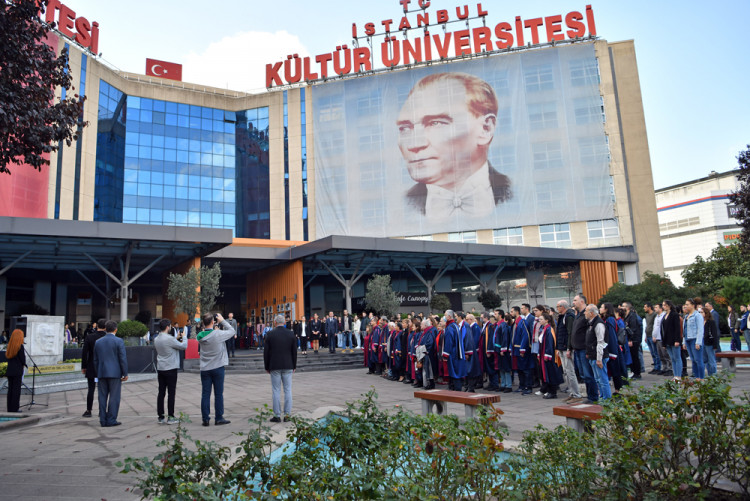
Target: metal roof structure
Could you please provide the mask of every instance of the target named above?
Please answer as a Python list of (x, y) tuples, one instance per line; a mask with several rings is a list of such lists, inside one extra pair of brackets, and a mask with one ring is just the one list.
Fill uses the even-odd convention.
[(123, 259), (129, 255), (129, 267), (138, 273), (159, 258), (158, 269), (167, 269), (193, 257), (206, 255), (232, 243), (232, 234), (231, 230), (159, 226), (100, 222), (0, 217), (0, 275), (14, 267), (50, 273), (101, 270), (97, 263), (116, 275), (120, 275)]

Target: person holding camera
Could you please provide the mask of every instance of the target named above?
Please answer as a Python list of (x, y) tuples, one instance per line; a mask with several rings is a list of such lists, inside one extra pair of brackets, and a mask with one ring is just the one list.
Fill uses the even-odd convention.
[[(159, 333), (154, 342), (157, 356), (158, 391), (157, 400), (158, 423), (171, 425), (179, 423), (174, 414), (177, 378), (180, 362), (180, 352), (186, 350), (187, 342), (181, 331), (172, 328), (170, 319), (162, 319), (159, 324)], [(164, 406), (164, 398), (168, 391), (168, 416), (165, 421)]]
[[(236, 333), (221, 314), (205, 313), (202, 318), (202, 331), (196, 336), (200, 347), (200, 365), (202, 389), (201, 405), (202, 421), (202, 426), (210, 426), (210, 400), (212, 386), (214, 393), (215, 425), (221, 425), (230, 424), (228, 420), (224, 419), (223, 390), (225, 371), (225, 366), (229, 364), (226, 341), (232, 338)], [(222, 328), (215, 328), (218, 323)]]

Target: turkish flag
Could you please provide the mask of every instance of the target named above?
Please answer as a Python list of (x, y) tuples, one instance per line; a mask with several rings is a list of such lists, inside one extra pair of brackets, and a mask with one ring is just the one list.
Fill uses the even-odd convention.
[(175, 80), (180, 81), (182, 80), (182, 65), (180, 64), (146, 58), (146, 76), (153, 76)]

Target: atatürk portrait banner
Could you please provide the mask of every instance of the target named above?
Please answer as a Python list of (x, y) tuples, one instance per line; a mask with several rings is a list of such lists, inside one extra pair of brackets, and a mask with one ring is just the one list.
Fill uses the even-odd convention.
[(598, 66), (593, 43), (580, 43), (395, 71), (378, 75), (318, 85), (312, 88), (315, 147), (315, 196), (317, 239), (331, 234), (392, 237), (606, 219), (614, 218), (614, 199)]

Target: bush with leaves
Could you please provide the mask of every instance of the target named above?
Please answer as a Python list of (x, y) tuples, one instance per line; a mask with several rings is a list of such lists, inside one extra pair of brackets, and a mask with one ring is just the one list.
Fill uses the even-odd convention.
[(430, 302), (430, 307), (432, 311), (437, 311), (441, 316), (446, 310), (451, 308), (450, 299), (446, 295), (442, 294), (434, 294)]
[(750, 480), (750, 403), (747, 392), (737, 402), (730, 397), (730, 377), (722, 373), (698, 382), (685, 379), (650, 388), (620, 391), (620, 398), (605, 401), (601, 419), (592, 424), (592, 433), (581, 434), (563, 426), (550, 431), (540, 427), (526, 433), (514, 454), (503, 453), (504, 428), (499, 423), (502, 412), (489, 407), (474, 420), (460, 421), (455, 415), (418, 415), (404, 410), (388, 411), (378, 408), (374, 391), (368, 392), (360, 402), (347, 404), (346, 410), (318, 421), (295, 417), (278, 460), (271, 460), (272, 439), (265, 423), (270, 415), (267, 408), (259, 413), (232, 456), (228, 447), (197, 441), (187, 446), (188, 437), (180, 424), (173, 439), (160, 442), (167, 450), (152, 460), (127, 458), (122, 471), (142, 473), (137, 485), (146, 499), (233, 499), (376, 500), (531, 499), (654, 499), (663, 500), (704, 499), (711, 496), (719, 476), (739, 484), (746, 499)]
[[(657, 495), (663, 499), (700, 498), (708, 496), (720, 476), (729, 476), (736, 461), (743, 434), (748, 425), (747, 394), (736, 403), (730, 396), (729, 376), (723, 372), (701, 381), (682, 380), (672, 381), (636, 392), (621, 392), (621, 400), (606, 404), (603, 418), (595, 423), (594, 430), (601, 453), (601, 463), (613, 488), (624, 495), (638, 499)], [(748, 469), (735, 480), (747, 484)]]
[(498, 293), (492, 290), (486, 290), (478, 295), (477, 299), (487, 311), (491, 310), (495, 308), (499, 308), (502, 304), (502, 300)]
[(116, 335), (121, 338), (134, 337), (142, 337), (148, 333), (148, 327), (144, 324), (138, 321), (134, 320), (124, 320), (117, 325), (117, 330)]

